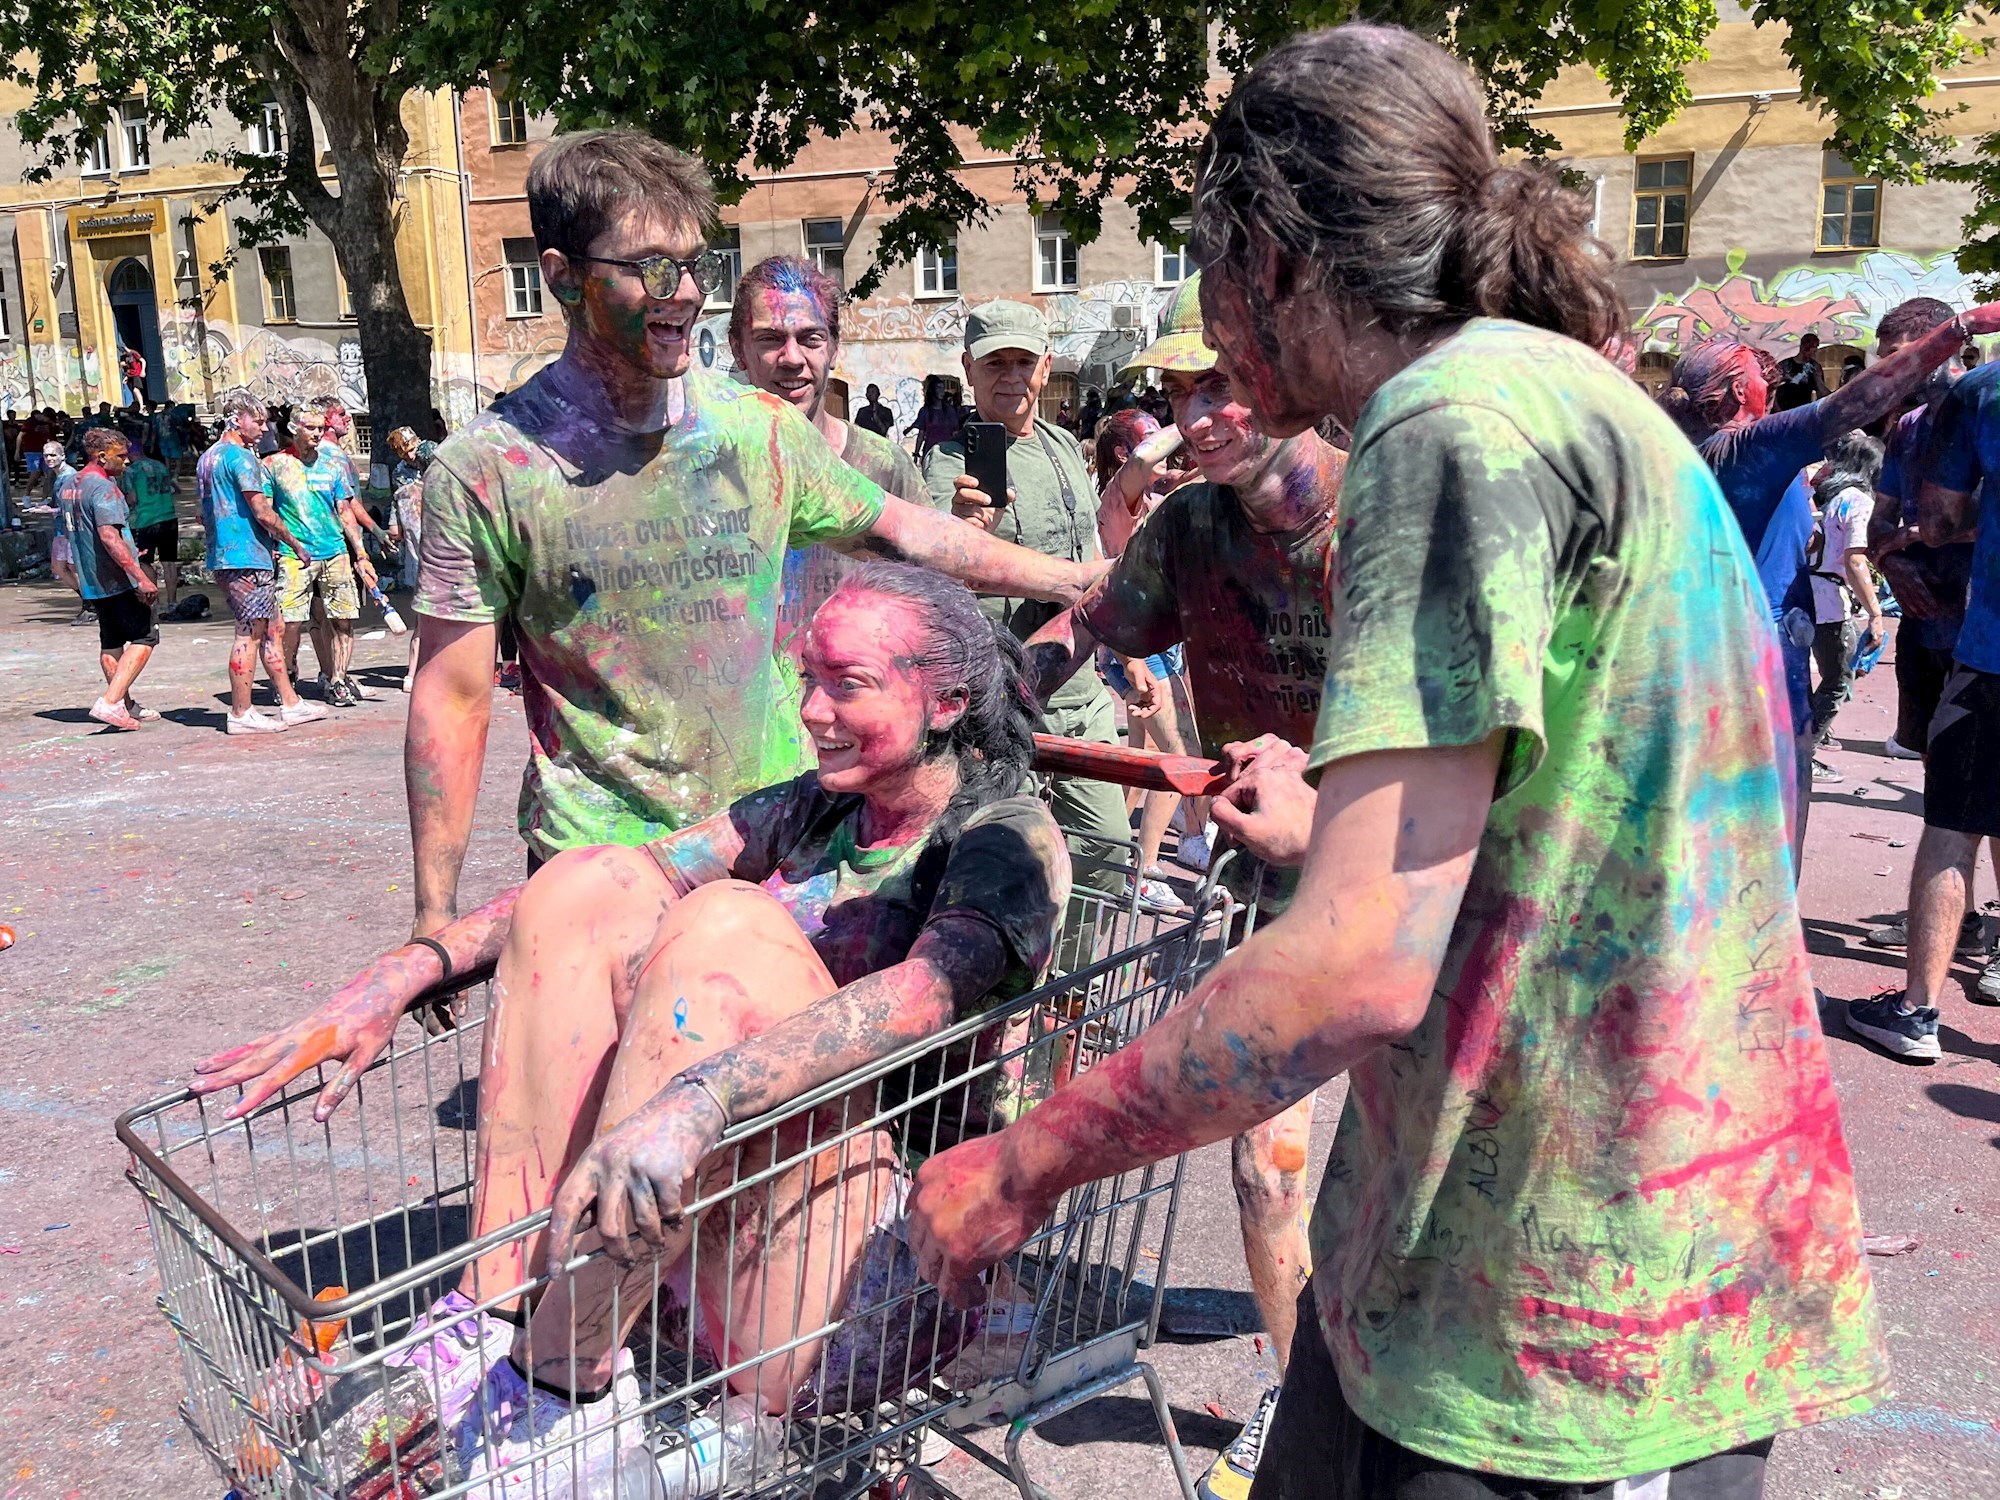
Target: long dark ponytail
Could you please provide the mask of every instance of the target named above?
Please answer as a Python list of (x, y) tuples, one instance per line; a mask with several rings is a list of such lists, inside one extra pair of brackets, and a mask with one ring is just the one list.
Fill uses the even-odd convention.
[(961, 783), (936, 825), (938, 837), (952, 838), (977, 808), (1022, 790), (1032, 769), (1033, 734), (1043, 727), (1023, 648), (1010, 632), (981, 613), (974, 595), (963, 584), (925, 568), (902, 563), (872, 562), (848, 571), (835, 593), (868, 593), (901, 600), (913, 605), (924, 623), (924, 638), (915, 665), (936, 693), (964, 689), (967, 708), (948, 730), (932, 734), (928, 754), (955, 756)]
[[(1254, 269), (1273, 248), (1284, 280), (1296, 291), (1321, 291), (1345, 310), (1400, 334), (1476, 315), (1513, 318), (1601, 347), (1629, 326), (1629, 314), (1612, 278), (1610, 257), (1589, 232), (1591, 204), (1540, 168), (1500, 165), (1479, 90), (1465, 67), (1436, 45), (1398, 27), (1355, 23), (1296, 36), (1270, 52), (1238, 83), (1220, 113), (1199, 159), (1190, 244), (1207, 277), (1227, 279), (1259, 315), (1271, 311)], [(1265, 341), (1275, 338), (1269, 317), (1258, 318)]]

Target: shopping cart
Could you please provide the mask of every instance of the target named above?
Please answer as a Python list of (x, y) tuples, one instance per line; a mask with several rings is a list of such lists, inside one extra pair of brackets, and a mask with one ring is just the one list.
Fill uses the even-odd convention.
[[(547, 1212), (470, 1239), (477, 1081), (490, 974), (464, 974), (451, 987), (457, 1026), (435, 1036), (410, 1023), (326, 1123), (311, 1119), (322, 1076), (309, 1073), (240, 1122), (221, 1118), (226, 1102), (179, 1092), (127, 1110), (115, 1123), (148, 1213), (162, 1283), (159, 1306), (176, 1333), (186, 1389), (181, 1414), (198, 1442), (238, 1493), (272, 1500), (461, 1494), (604, 1500), (690, 1494), (838, 1497), (945, 1494), (916, 1461), (926, 1432), (945, 1436), (1037, 1500), (1020, 1442), (1035, 1425), (1136, 1379), (1144, 1383), (1180, 1494), (1195, 1496), (1158, 1373), (1140, 1357), (1158, 1329), (1183, 1164), (1176, 1159), (1076, 1188), (1026, 1246), (989, 1276), (982, 1307), (952, 1308), (920, 1278), (895, 1227), (908, 1174), (922, 1158), (1002, 1123), (1129, 1041), (1184, 996), (1242, 921), (1210, 873), (1186, 913), (1146, 914), (1125, 886), (1115, 896), (1078, 883), (1065, 918), (1062, 951), (1084, 958), (1040, 987), (729, 1130), (686, 1218), (696, 1229), (678, 1275), (654, 1271), (610, 1288), (612, 1326), (625, 1326), (637, 1391), (587, 1437), (536, 1447), (495, 1476), (463, 1477), (435, 1418), (439, 1393), (403, 1360), (428, 1334), (412, 1323), (479, 1258), (540, 1231)], [(607, 1271), (599, 1254), (509, 1286), (479, 1285), (480, 1308), (503, 1308)], [(756, 1404), (724, 1396), (766, 1388), (792, 1392), (789, 1409), (722, 1441), (714, 1424)], [(782, 1223), (779, 1183), (832, 1181), (829, 1210)], [(802, 1244), (790, 1285), (771, 1285), (774, 1237)], [(1001, 1457), (971, 1440), (977, 1429), (1006, 1424)], [(817, 1245), (861, 1245), (848, 1259), (807, 1252)], [(747, 1318), (760, 1335), (748, 1349), (731, 1335)]]

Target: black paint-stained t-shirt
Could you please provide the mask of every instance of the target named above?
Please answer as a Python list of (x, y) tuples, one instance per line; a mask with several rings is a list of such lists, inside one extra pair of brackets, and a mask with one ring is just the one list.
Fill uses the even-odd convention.
[(1311, 525), (1290, 532), (1263, 533), (1250, 526), (1231, 488), (1203, 482), (1184, 486), (1170, 494), (1135, 532), (1101, 593), (1082, 612), (1089, 631), (1122, 655), (1143, 657), (1185, 640), (1187, 668), (1204, 754), (1217, 755), (1225, 744), (1271, 733), (1303, 747), (1314, 740), (1330, 633), (1325, 592), (1336, 524), (1335, 505)]
[[(1026, 992), (1042, 979), (1050, 962), (1056, 930), (1069, 897), (1070, 872), (1066, 848), (1050, 813), (1037, 799), (1024, 795), (1002, 798), (976, 810), (952, 839), (931, 836), (908, 844), (863, 849), (856, 838), (864, 802), (858, 795), (828, 795), (812, 773), (737, 800), (725, 813), (657, 840), (646, 846), (681, 894), (714, 880), (737, 879), (761, 886), (785, 906), (841, 986), (903, 961), (927, 924), (946, 915), (969, 916), (986, 923), (1002, 938), (1011, 961), (1010, 971), (988, 994), (996, 1002)], [(726, 824), (742, 842), (741, 852), (728, 860), (719, 841)]]

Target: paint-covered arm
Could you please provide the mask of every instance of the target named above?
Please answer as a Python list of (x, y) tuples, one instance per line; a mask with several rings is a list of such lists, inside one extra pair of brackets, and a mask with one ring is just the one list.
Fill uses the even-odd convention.
[(697, 1063), (593, 1145), (566, 1179), (555, 1200), (550, 1225), (550, 1265), (560, 1265), (572, 1255), (590, 1212), (611, 1256), (622, 1263), (664, 1246), (664, 1234), (678, 1223), (685, 1189), (729, 1124), (754, 1117), (940, 1031), (954, 1017), (986, 995), (1005, 976), (1013, 960), (998, 929), (975, 917), (947, 915), (927, 923), (905, 961), (864, 976), (753, 1038)]
[(1074, 1079), (1007, 1129), (944, 1152), (921, 1168), (910, 1210), (911, 1238), (923, 1274), (963, 1301), (971, 1295), (979, 1272), (1016, 1250), (1048, 1217), (1067, 1188), (1226, 1138), (1272, 1117), (1375, 1049), (1409, 1034), (1428, 1011), (1490, 807), (1503, 736), (1475, 746), (1366, 753), (1327, 766), (1319, 789), (1312, 842), (1294, 905), (1216, 966), (1189, 999), (1129, 1047)]
[[(188, 1088), (201, 1096), (241, 1085), (244, 1095), (226, 1113), (233, 1120), (253, 1110), (301, 1074), (323, 1062), (337, 1061), (343, 1065), (321, 1092), (314, 1108), (314, 1119), (325, 1121), (390, 1041), (398, 1019), (418, 997), (446, 978), (442, 961), (430, 947), (408, 943), (375, 959), (316, 1010), (290, 1025), (198, 1063)], [(451, 956), (453, 974), (497, 962), (506, 940), (521, 887), (516, 886), (434, 935)]]
[(1957, 355), (1969, 337), (2000, 332), (2000, 304), (1984, 304), (1938, 327), (1888, 357), (1862, 370), (1844, 385), (1810, 407), (1819, 415), (1822, 443), (1829, 447), (1846, 432), (1869, 425), (1904, 404), (1938, 367)]
[(97, 528), (97, 537), (105, 552), (144, 598), (150, 600), (157, 591), (157, 584), (126, 544), (123, 531), (119, 526), (100, 524)]
[(364, 589), (375, 587), (379, 581), (377, 573), (368, 555), (356, 511), (366, 517), (366, 511), (353, 502), (343, 501), (335, 506), (337, 518), (347, 541), (356, 572)]
[(1976, 536), (1976, 515), (1972, 491), (1953, 489), (1934, 481), (1926, 481), (1919, 491), (1918, 510), (1918, 539), (1933, 547), (1974, 540)]
[(404, 756), (413, 850), (416, 909), (412, 935), (433, 935), (457, 914), (457, 886), (475, 807), (491, 713), (492, 676), (497, 630), (495, 624), (452, 621), (420, 614), (418, 667), (412, 687)]
[(1094, 582), (1108, 571), (1108, 563), (1070, 563), (1015, 545), (937, 511), (889, 496), (878, 520), (855, 545), (855, 550), (928, 567), (958, 579), (979, 593), (1075, 605)]
[(246, 487), (241, 491), (245, 504), (265, 533), (291, 550), (301, 563), (310, 562), (306, 551), (279, 514), (272, 497), (260, 488)]

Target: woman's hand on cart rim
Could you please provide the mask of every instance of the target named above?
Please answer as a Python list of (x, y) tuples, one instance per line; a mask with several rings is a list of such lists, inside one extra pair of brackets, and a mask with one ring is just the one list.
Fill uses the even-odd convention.
[(1054, 1213), (1057, 1195), (1044, 1200), (1021, 1190), (1005, 1168), (1005, 1132), (969, 1140), (928, 1159), (917, 1173), (907, 1213), (907, 1236), (923, 1280), (933, 1283), (954, 1307), (970, 1310), (984, 1302), (983, 1272), (1020, 1249)]
[(325, 1062), (341, 1061), (341, 1068), (321, 1092), (313, 1110), (314, 1120), (324, 1122), (390, 1042), (398, 1019), (414, 999), (437, 981), (440, 965), (428, 949), (401, 947), (372, 961), (350, 982), (306, 1016), (282, 1028), (198, 1063), (188, 1086), (194, 1093), (206, 1095), (240, 1084), (244, 1096), (226, 1111), (226, 1118), (239, 1119), (269, 1099), (306, 1071)]
[(594, 1226), (611, 1260), (629, 1267), (646, 1255), (665, 1253), (682, 1226), (684, 1201), (693, 1191), (697, 1172), (728, 1125), (715, 1098), (697, 1085), (676, 1080), (591, 1145), (564, 1181), (552, 1204), (547, 1263), (552, 1272), (577, 1255), (580, 1238)]

